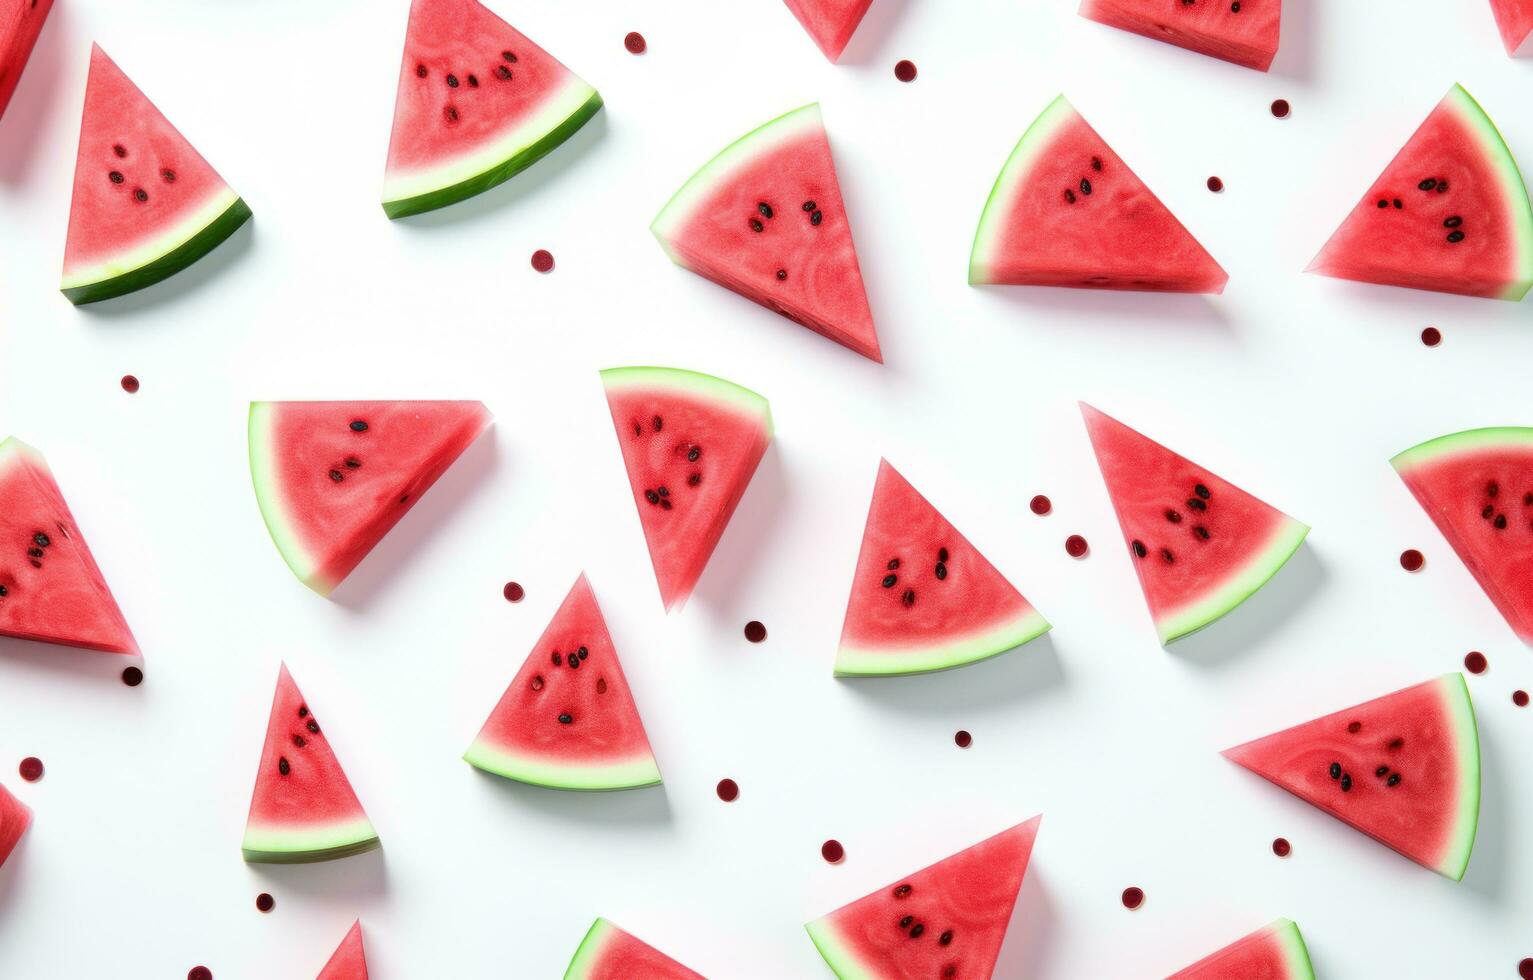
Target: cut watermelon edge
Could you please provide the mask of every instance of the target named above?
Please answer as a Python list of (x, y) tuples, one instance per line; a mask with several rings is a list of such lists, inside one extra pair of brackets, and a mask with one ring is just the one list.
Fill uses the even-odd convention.
[(1282, 949), (1287, 967), (1286, 980), (1315, 980), (1314, 972), (1305, 941), (1299, 928), (1293, 920), (1286, 918), (1280, 918), (1269, 925), (1268, 929)]
[(1021, 178), (1043, 152), (1062, 125), (1078, 114), (1066, 97), (1060, 93), (1033, 121), (1015, 145), (994, 183), (980, 217), (971, 251), (969, 270), (969, 283), (974, 285), (991, 284), (995, 281), (990, 273), (994, 250), (1012, 199), (1022, 185)]
[(1155, 617), (1155, 624), (1161, 644), (1166, 645), (1209, 626), (1245, 602), (1281, 570), (1296, 552), (1310, 531), (1310, 527), (1286, 515), (1282, 523), (1274, 530), (1268, 543), (1250, 558), (1240, 570), (1226, 577), (1220, 585), (1209, 593), (1171, 612)]
[(316, 563), (306, 552), (293, 529), (294, 524), (277, 482), (279, 469), (271, 439), (271, 433), (275, 402), (251, 402), (248, 419), (248, 440), (250, 469), (257, 502), (265, 525), (282, 558), (298, 579), (321, 596), (328, 596), (339, 583), (318, 578)]
[(564, 975), (565, 980), (579, 980), (589, 975), (605, 951), (606, 945), (621, 930), (604, 917), (597, 917), (578, 946)]
[(630, 789), (661, 784), (661, 775), (652, 753), (632, 756), (628, 760), (593, 763), (535, 755), (496, 746), (478, 737), (464, 753), (463, 759), (477, 769), (518, 782), (554, 789), (582, 791), (603, 791)]
[(805, 924), (806, 931), (827, 964), (840, 980), (879, 980), (878, 976), (863, 966), (859, 959), (844, 942), (836, 929), (827, 916)]
[(319, 862), (367, 852), (381, 846), (381, 842), (370, 820), (365, 815), (358, 818), (330, 822), (319, 826), (247, 825), (242, 847), (244, 859), (251, 863), (291, 864)]
[(920, 646), (876, 648), (842, 644), (838, 650), (833, 675), (841, 677), (893, 676), (934, 672), (964, 666), (1007, 653), (1050, 631), (1053, 626), (1035, 609), (1030, 608), (1012, 619), (976, 632), (961, 640), (945, 640)]

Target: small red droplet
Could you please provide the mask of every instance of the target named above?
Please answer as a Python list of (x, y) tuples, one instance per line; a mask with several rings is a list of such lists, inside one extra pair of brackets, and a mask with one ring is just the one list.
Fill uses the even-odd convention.
[(1401, 553), (1399, 560), (1402, 568), (1409, 572), (1414, 572), (1420, 569), (1424, 563), (1424, 556), (1419, 550), (1413, 549), (1407, 549)]
[(124, 669), (121, 676), (124, 684), (131, 687), (135, 687), (142, 683), (144, 676), (142, 669), (136, 666), (129, 666)]
[(44, 765), (38, 757), (27, 757), (22, 760), (18, 768), (19, 774), (24, 781), (31, 782), (37, 782), (44, 774)]
[(1272, 101), (1271, 108), (1272, 115), (1277, 118), (1285, 118), (1290, 114), (1291, 108), (1289, 102), (1283, 98)]
[(513, 603), (521, 602), (525, 595), (525, 590), (518, 582), (512, 581), (506, 583), (503, 589), (503, 595), (506, 600)]
[(1050, 499), (1045, 495), (1040, 494), (1034, 496), (1029, 503), (1030, 510), (1035, 514), (1041, 516), (1046, 515), (1052, 511), (1052, 505)]
[(843, 860), (845, 852), (842, 845), (839, 841), (832, 839), (828, 839), (822, 844), (821, 851), (822, 857), (828, 862), (834, 864), (839, 863)]
[(1471, 673), (1476, 674), (1482, 673), (1487, 669), (1488, 663), (1486, 656), (1482, 653), (1478, 651), (1470, 651), (1464, 658), (1464, 665)]
[(917, 76), (917, 70), (915, 64), (909, 60), (900, 60), (894, 67), (894, 73), (897, 80), (908, 83), (914, 80)]
[(1275, 855), (1279, 857), (1287, 857), (1291, 852), (1291, 844), (1286, 838), (1278, 837), (1273, 840), (1272, 845), (1272, 850)]
[(274, 906), (274, 899), (272, 895), (263, 892), (257, 896), (255, 904), (258, 910), (263, 913), (270, 912)]
[(968, 748), (972, 743), (972, 734), (966, 730), (960, 730), (955, 733), (954, 740), (956, 745), (961, 748)]
[(752, 620), (745, 625), (744, 634), (748, 642), (759, 643), (765, 640), (767, 633), (766, 627), (759, 621)]
[(210, 969), (204, 966), (199, 965), (192, 968), (187, 975), (187, 980), (213, 980), (213, 975)]
[(1065, 543), (1065, 549), (1068, 555), (1075, 558), (1083, 557), (1088, 552), (1088, 544), (1085, 538), (1081, 535), (1075, 534), (1068, 537)]
[(624, 46), (631, 53), (636, 55), (644, 53), (648, 47), (645, 38), (638, 32), (629, 32), (624, 39)]
[(538, 249), (532, 254), (531, 261), (531, 265), (534, 270), (540, 273), (548, 273), (554, 268), (554, 257), (547, 249)]
[(724, 778), (719, 781), (716, 787), (716, 792), (720, 800), (727, 802), (733, 802), (739, 796), (739, 787), (735, 780), (728, 778)]
[(1141, 888), (1134, 886), (1130, 886), (1122, 891), (1122, 904), (1127, 908), (1131, 910), (1137, 909), (1143, 903), (1145, 895)]
[(1436, 347), (1441, 343), (1442, 337), (1441, 331), (1437, 328), (1432, 326), (1428, 326), (1421, 331), (1421, 340), (1424, 345), (1430, 347)]
[(1513, 692), (1512, 697), (1513, 703), (1519, 707), (1526, 707), (1529, 702), (1529, 696), (1527, 692), (1519, 689)]
[(123, 376), (120, 383), (123, 390), (128, 393), (132, 394), (138, 392), (140, 388), (140, 381), (133, 375), (129, 374)]
[(1207, 186), (1210, 191), (1216, 193), (1220, 193), (1225, 188), (1222, 179), (1217, 176), (1210, 176), (1207, 180)]
[(1524, 980), (1533, 980), (1533, 958), (1524, 958), (1518, 965), (1519, 976)]

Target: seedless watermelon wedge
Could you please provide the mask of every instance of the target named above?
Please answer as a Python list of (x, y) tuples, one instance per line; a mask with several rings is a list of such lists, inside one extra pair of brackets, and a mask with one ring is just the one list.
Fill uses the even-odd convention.
[(668, 255), (677, 264), (876, 361), (883, 361), (819, 104), (809, 104), (770, 121), (725, 148), (685, 183), (656, 217), (650, 228)]
[(1533, 428), (1502, 427), (1477, 429), (1439, 437), (1402, 452), (1390, 462), (1512, 628), (1525, 643), (1533, 644)]
[(1278, 50), (1280, 34), (1281, 0), (1205, 0), (1201, 2), (1171, 2), (1167, 0), (1082, 0), (1078, 13), (1088, 19), (1261, 71), (1267, 71)]
[(31, 810), (12, 795), (4, 786), (0, 783), (0, 866), (3, 866), (18, 842), (30, 825), (32, 817)]
[(871, 0), (784, 0), (787, 6), (831, 62), (837, 62), (871, 4)]
[(552, 788), (575, 790), (616, 790), (659, 784), (661, 778), (638, 711), (602, 615), (585, 575), (581, 574), (463, 758), (475, 767), (513, 780)]
[(1224, 751), (1224, 756), (1439, 874), (1460, 881), (1468, 864), (1476, 835), (1480, 798), (1480, 750), (1474, 711), (1461, 674), (1452, 673)]
[(1041, 817), (1035, 817), (888, 885), (805, 926), (826, 962), (841, 980), (877, 980), (881, 978), (983, 978), (991, 976), (1024, 878)]
[(319, 974), (316, 980), (368, 980), (368, 975), (361, 927), (359, 919), (353, 925), (339, 946)]
[(2, 118), (52, 6), (53, 0), (0, 0), (0, 118)]
[(378, 848), (380, 841), (329, 744), (328, 738), (284, 664), (280, 668), (267, 734), (257, 775), (243, 845), (244, 860), (259, 863), (308, 863), (349, 856)]
[(1050, 630), (1050, 623), (886, 460), (881, 460), (870, 506), (835, 665), (837, 676), (869, 676), (920, 673), (965, 665), (1011, 650)]
[(673, 368), (625, 367), (600, 372), (665, 609), (677, 608), (690, 595), (769, 444), (774, 430), (767, 401), (757, 393), (713, 376)]
[(589, 121), (603, 105), (598, 92), (476, 0), (413, 0), (404, 48), (383, 193), (383, 208), (390, 219), (434, 210), (481, 193), (516, 175), (556, 148)]
[(1456, 84), (1395, 156), (1306, 270), (1340, 279), (1518, 301), (1533, 287), (1533, 211), (1517, 164), (1494, 124), (1468, 92)]
[(1168, 980), (1314, 980), (1314, 974), (1305, 943), (1296, 924), (1289, 919), (1281, 918), (1267, 926), (1215, 952), (1171, 976)]
[(589, 930), (575, 954), (564, 976), (564, 980), (705, 980), (701, 976), (603, 918), (598, 918)]
[(251, 217), (251, 210), (98, 45), (93, 45), (83, 112), (61, 289), (74, 304), (96, 302), (142, 289), (183, 270), (216, 247)]
[(1090, 439), (1161, 643), (1165, 644), (1210, 625), (1250, 597), (1290, 559), (1310, 529), (1245, 491), (1083, 402), (1081, 407)]
[(1006, 284), (1169, 292), (1221, 293), (1229, 276), (1164, 205), (1062, 96), (1057, 97), (1024, 133), (998, 177), (980, 219), (971, 255), (970, 284)]
[(312, 402), (251, 402), (248, 424), (250, 463), (257, 500), (266, 524), (281, 555), (300, 580), (322, 595), (328, 595), (362, 560), (492, 421), (489, 411), (478, 401), (320, 401)]
[(1533, 0), (1490, 0), (1501, 37), (1508, 54), (1515, 56), (1533, 54)]
[(112, 653), (138, 654), (139, 648), (77, 525), (42, 455), (13, 436), (0, 443), (0, 560), (0, 635)]

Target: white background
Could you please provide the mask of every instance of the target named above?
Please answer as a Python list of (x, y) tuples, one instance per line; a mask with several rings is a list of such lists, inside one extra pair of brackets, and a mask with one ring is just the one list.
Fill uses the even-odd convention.
[[(1528, 725), (1508, 694), (1533, 683), (1529, 657), (1385, 464), (1393, 452), (1448, 431), (1530, 419), (1528, 306), (1339, 283), (1299, 273), (1367, 184), (1455, 80), (1477, 95), (1523, 161), (1533, 163), (1533, 66), (1505, 58), (1485, 3), (1287, 1), (1281, 54), (1266, 76), (1082, 21), (1068, 0), (877, 0), (838, 67), (831, 66), (775, 0), (495, 4), (499, 11), (600, 89), (608, 109), (547, 161), (470, 204), (391, 224), (377, 205), (407, 3), (60, 0), (0, 129), (0, 425), (45, 451), (146, 654), (144, 686), (124, 688), (119, 658), (0, 640), (0, 778), (36, 811), (35, 826), (0, 874), (0, 978), (174, 978), (205, 962), (219, 980), (312, 976), (360, 914), (374, 978), (558, 977), (593, 917), (604, 914), (712, 977), (827, 976), (800, 923), (1037, 811), (1046, 816), (997, 973), (1000, 977), (1158, 977), (1281, 915), (1299, 921), (1322, 977), (1510, 977), (1533, 948), (1533, 854), (1518, 837), (1533, 813)], [(668, 264), (646, 230), (659, 205), (711, 153), (768, 117), (822, 100), (886, 357), (882, 368)], [(298, 584), (269, 543), (248, 485), (243, 424), (250, 398), (480, 397), (499, 421), (328, 602)], [(1486, 772), (1478, 847), (1462, 884), (1441, 879), (1220, 759), (1224, 746), (1455, 669), (1471, 647), (1487, 652), (1490, 672), (1473, 678)], [(975, 222), (996, 173), (1028, 121), (1062, 90), (1232, 274), (1226, 294), (1212, 298), (967, 287), (964, 272)], [(56, 291), (89, 43), (98, 39), (251, 204), (256, 220), (187, 274), (137, 295), (77, 311)], [(872, 682), (835, 682), (830, 667), (878, 455), (892, 459), (1056, 625), (1050, 637), (989, 663), (939, 675)], [(1168, 651), (1158, 647), (1076, 412), (1089, 399), (1315, 527), (1296, 559), (1245, 608)], [(778, 435), (688, 608), (663, 615), (595, 371), (626, 363), (676, 364), (720, 374), (770, 397)], [(479, 774), (458, 759), (580, 569), (598, 591), (666, 779), (663, 789), (594, 796), (542, 791)], [(321, 718), (386, 846), (380, 853), (295, 869), (246, 866), (238, 847), (279, 660), (285, 658)], [(49, 766), (43, 782), (19, 785), (14, 763), (35, 753)], [(1428, 555), (1415, 577), (1397, 567), (1405, 546)], [(846, 843), (843, 866), (820, 861), (825, 837)], [(1072, 531), (1094, 543), (1082, 562), (1063, 554)], [(528, 268), (537, 247), (557, 255), (551, 276)], [(712, 791), (724, 775), (743, 787), (728, 807)], [(1149, 896), (1133, 914), (1117, 898), (1132, 883)], [(760, 647), (740, 637), (752, 617), (771, 630)], [(917, 61), (914, 85), (892, 78), (898, 58)], [(1037, 491), (1056, 502), (1047, 519), (1026, 511)], [(650, 41), (642, 58), (622, 49), (631, 28)], [(499, 597), (512, 577), (529, 590), (520, 606)], [(1416, 339), (1429, 322), (1447, 338), (1435, 351)], [(1268, 850), (1276, 834), (1295, 844), (1286, 862)], [(1279, 96), (1295, 107), (1281, 122), (1266, 107)]]

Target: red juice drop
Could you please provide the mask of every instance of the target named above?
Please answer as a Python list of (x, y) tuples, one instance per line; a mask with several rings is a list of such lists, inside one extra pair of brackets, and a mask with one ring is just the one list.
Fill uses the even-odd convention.
[(917, 76), (917, 70), (915, 64), (909, 60), (900, 60), (894, 67), (894, 73), (897, 80), (908, 83), (914, 80)]
[(525, 590), (519, 583), (512, 581), (505, 584), (503, 591), (504, 598), (508, 601), (514, 603), (520, 602), (525, 596)]
[(140, 386), (140, 381), (133, 375), (129, 374), (122, 377), (120, 383), (124, 391), (131, 394), (139, 392)]
[(1482, 673), (1487, 669), (1488, 663), (1487, 659), (1484, 654), (1478, 651), (1470, 651), (1464, 658), (1464, 665), (1471, 673), (1476, 674)]
[(192, 968), (187, 975), (187, 980), (213, 980), (213, 975), (210, 969), (204, 966), (199, 965)]
[(744, 630), (744, 636), (750, 642), (755, 643), (759, 643), (764, 641), (767, 635), (766, 627), (759, 621), (752, 620), (745, 625)]
[(1290, 114), (1291, 108), (1287, 100), (1283, 99), (1277, 99), (1272, 102), (1271, 107), (1271, 112), (1273, 116), (1280, 119), (1285, 118)]
[(1210, 191), (1216, 193), (1220, 193), (1225, 188), (1222, 179), (1217, 176), (1210, 176), (1207, 180), (1207, 186)]
[(1519, 707), (1526, 707), (1529, 702), (1529, 696), (1527, 692), (1521, 689), (1513, 691), (1512, 698), (1514, 704)]
[(22, 760), (18, 768), (19, 774), (24, 781), (31, 782), (37, 782), (44, 774), (44, 765), (38, 757), (27, 757)]
[(1525, 958), (1519, 962), (1518, 968), (1519, 976), (1525, 980), (1533, 980), (1533, 958)]
[(1442, 339), (1441, 331), (1437, 327), (1428, 326), (1421, 331), (1421, 340), (1424, 345), (1430, 347), (1435, 347), (1439, 345)]
[(142, 683), (144, 677), (142, 669), (136, 666), (129, 666), (124, 669), (121, 676), (124, 684), (131, 687), (135, 687)]
[(1034, 496), (1029, 503), (1029, 507), (1034, 514), (1041, 516), (1049, 514), (1053, 508), (1050, 499), (1045, 495), (1040, 494)]
[(647, 48), (647, 43), (644, 37), (640, 33), (635, 31), (627, 34), (624, 39), (624, 46), (630, 53), (636, 55), (644, 53)]
[(531, 258), (531, 265), (534, 270), (540, 273), (549, 273), (554, 267), (554, 257), (547, 249), (538, 249), (533, 254)]
[(968, 748), (972, 743), (972, 734), (966, 730), (960, 730), (955, 733), (954, 740), (956, 745), (961, 748)]
[(724, 778), (717, 783), (716, 792), (720, 800), (727, 802), (732, 802), (739, 797), (739, 787), (735, 780), (728, 778)]
[(1130, 886), (1122, 891), (1122, 903), (1125, 908), (1132, 910), (1137, 909), (1143, 903), (1145, 896), (1141, 888), (1134, 886)]
[(257, 896), (255, 904), (258, 910), (263, 913), (270, 912), (274, 906), (274, 899), (272, 895), (263, 892)]
[(1272, 843), (1272, 850), (1275, 855), (1281, 858), (1286, 858), (1291, 852), (1291, 844), (1286, 838), (1278, 837)]
[(1081, 558), (1088, 552), (1088, 544), (1086, 539), (1077, 533), (1069, 536), (1066, 540), (1065, 545), (1065, 549), (1068, 555), (1075, 558)]
[(1401, 553), (1399, 560), (1402, 568), (1409, 572), (1414, 572), (1420, 569), (1424, 564), (1424, 556), (1419, 550), (1413, 549), (1407, 549)]
[(821, 851), (822, 857), (828, 862), (833, 864), (840, 863), (844, 857), (844, 849), (842, 845), (839, 841), (832, 839), (828, 839), (822, 844)]

